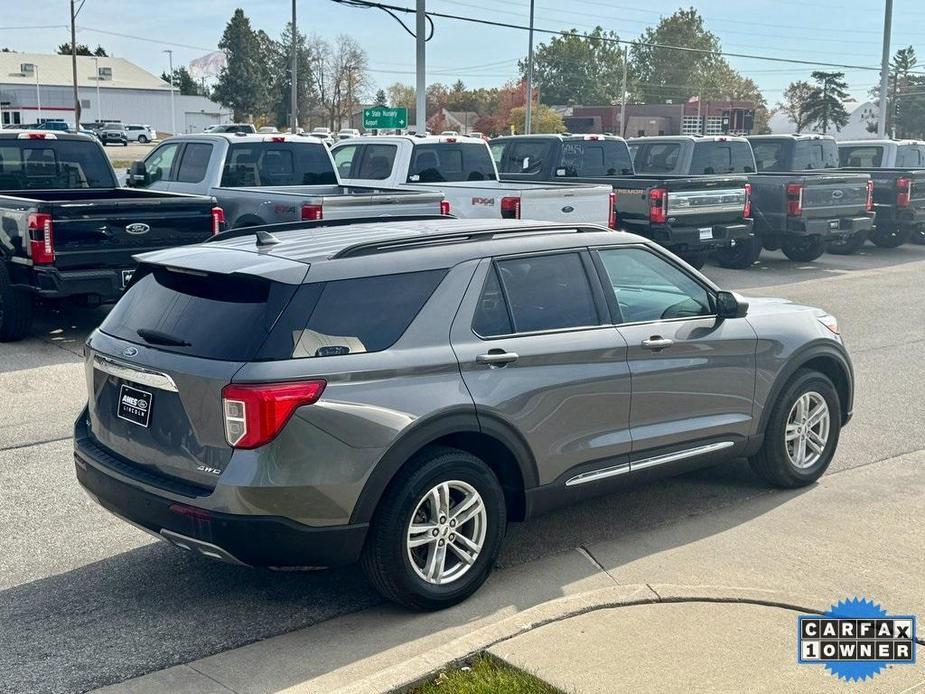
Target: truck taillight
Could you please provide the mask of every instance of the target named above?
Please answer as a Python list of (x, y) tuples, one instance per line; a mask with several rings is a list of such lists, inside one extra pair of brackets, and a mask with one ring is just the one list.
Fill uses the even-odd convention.
[(615, 191), (611, 191), (609, 195), (608, 227), (612, 229), (617, 229), (617, 211), (616, 207), (617, 199), (617, 194)]
[(520, 219), (521, 215), (521, 201), (520, 197), (503, 197), (500, 204), (501, 212), (501, 217), (504, 219)]
[(231, 447), (242, 449), (254, 449), (267, 443), (277, 436), (297, 408), (315, 403), (321, 396), (327, 383), (322, 380), (296, 382), (261, 384), (229, 384), (222, 389), (222, 401), (226, 440)]
[(40, 213), (31, 213), (28, 217), (28, 228), (32, 261), (36, 265), (45, 265), (54, 263), (55, 257), (53, 230), (53, 222), (50, 214)]
[(441, 200), (439, 206), (439, 214), (446, 216), (450, 215), (451, 209), (450, 202), (446, 200)]
[(803, 186), (800, 184), (788, 184), (786, 189), (787, 207), (787, 212), (788, 216), (796, 217), (801, 215), (803, 211)]
[(750, 183), (746, 183), (744, 187), (745, 195), (743, 210), (743, 218), (750, 218), (752, 211), (752, 200), (751, 202), (752, 187)]
[(897, 179), (896, 187), (897, 189), (897, 199), (896, 203), (898, 208), (907, 208), (911, 203), (911, 179), (904, 177)]
[(301, 210), (301, 221), (317, 221), (323, 219), (323, 210), (322, 205), (307, 204), (303, 204)]
[(866, 187), (866, 200), (865, 207), (866, 211), (870, 212), (874, 210), (874, 203), (873, 196), (874, 184), (872, 180), (868, 180)]
[(224, 212), (222, 208), (216, 206), (211, 209), (212, 225), (212, 234), (215, 235), (220, 233), (224, 230), (225, 220)]
[(654, 188), (649, 191), (648, 197), (649, 203), (649, 215), (650, 223), (657, 224), (663, 224), (667, 222), (668, 216), (668, 191), (664, 188)]

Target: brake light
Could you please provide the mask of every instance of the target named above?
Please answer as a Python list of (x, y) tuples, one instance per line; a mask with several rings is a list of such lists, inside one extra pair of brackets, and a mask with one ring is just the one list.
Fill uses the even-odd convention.
[(440, 215), (448, 216), (451, 212), (450, 202), (446, 200), (442, 200), (439, 205)]
[(865, 210), (869, 212), (874, 211), (874, 205), (873, 196), (874, 184), (872, 180), (868, 180), (866, 188), (866, 195)]
[(747, 183), (744, 185), (745, 197), (743, 211), (743, 218), (750, 218), (752, 210), (752, 204), (751, 200), (752, 188), (751, 184)]
[(55, 135), (51, 133), (30, 132), (26, 133), (20, 133), (17, 139), (39, 140), (52, 139), (58, 139)]
[(503, 197), (500, 204), (501, 210), (501, 217), (504, 219), (521, 219), (521, 201), (520, 197)]
[(230, 446), (241, 449), (254, 449), (267, 443), (277, 436), (297, 408), (315, 403), (321, 396), (327, 383), (322, 380), (298, 382), (261, 384), (231, 384), (224, 387), (222, 392), (223, 410), (226, 438)]
[(275, 143), (280, 143), (285, 142), (285, 137), (281, 136), (274, 136), (270, 138), (269, 137), (269, 141)]
[(214, 235), (218, 234), (224, 230), (225, 220), (224, 212), (222, 208), (216, 206), (211, 209), (212, 225), (212, 234)]
[(788, 184), (786, 189), (787, 205), (787, 212), (788, 216), (801, 216), (803, 209), (803, 186), (800, 184)]
[(54, 263), (55, 257), (53, 234), (53, 223), (51, 215), (43, 213), (31, 213), (28, 217), (28, 228), (32, 260), (35, 265), (45, 265)]
[(453, 137), (447, 137), (444, 141), (448, 143), (455, 143), (457, 142), (457, 138)]
[(615, 191), (611, 191), (609, 195), (609, 203), (608, 222), (607, 226), (612, 229), (617, 229), (617, 209), (616, 211), (617, 194)]
[(904, 208), (908, 207), (911, 203), (911, 179), (904, 177), (897, 179), (897, 207)]
[(598, 141), (602, 138), (601, 137), (597, 135), (585, 135), (583, 139), (587, 141)]
[(301, 221), (317, 221), (323, 219), (323, 212), (322, 205), (308, 204), (303, 204), (301, 210)]
[(668, 214), (668, 193), (666, 188), (654, 188), (649, 191), (648, 197), (649, 199), (649, 215), (650, 223), (657, 224), (663, 224), (667, 222)]

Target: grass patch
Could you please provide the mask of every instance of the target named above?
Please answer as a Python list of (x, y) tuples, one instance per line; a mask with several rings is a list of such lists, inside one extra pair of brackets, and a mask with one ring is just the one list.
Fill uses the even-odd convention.
[(111, 163), (114, 169), (118, 172), (129, 168), (134, 161), (126, 159), (124, 160), (117, 159), (112, 159)]
[(500, 692), (507, 694), (561, 694), (560, 690), (539, 679), (532, 675), (510, 667), (494, 658), (483, 654), (475, 657), (469, 664), (441, 672), (435, 680), (410, 690), (409, 694), (496, 694)]

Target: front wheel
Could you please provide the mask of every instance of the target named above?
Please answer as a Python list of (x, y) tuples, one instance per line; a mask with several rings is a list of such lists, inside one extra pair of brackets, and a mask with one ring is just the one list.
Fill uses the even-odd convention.
[(827, 248), (829, 253), (840, 255), (853, 255), (863, 247), (868, 237), (867, 231), (865, 230), (834, 240), (829, 241)]
[(144, 135), (140, 135), (138, 138), (138, 142), (142, 144), (146, 144), (148, 142), (148, 138)]
[(910, 237), (910, 241), (915, 244), (920, 245), (925, 245), (925, 229), (920, 228), (916, 228), (912, 233)]
[(6, 267), (0, 262), (0, 342), (9, 342), (21, 340), (28, 335), (31, 328), (33, 312), (32, 295), (12, 286), (12, 282)]
[(781, 250), (790, 260), (800, 262), (809, 262), (818, 259), (826, 250), (827, 242), (825, 238), (821, 236), (786, 236), (781, 243)]
[(752, 266), (756, 262), (760, 255), (762, 250), (762, 243), (758, 235), (747, 239), (739, 240), (733, 245), (718, 249), (715, 254), (716, 260), (721, 267), (732, 269), (746, 269)]
[(800, 369), (786, 386), (773, 407), (766, 429), (762, 447), (756, 455), (749, 459), (750, 465), (759, 476), (775, 486), (793, 488), (807, 485), (817, 480), (829, 466), (838, 444), (841, 425), (841, 413), (839, 397), (833, 384), (824, 374), (807, 369)]
[(909, 240), (912, 234), (912, 228), (907, 226), (903, 227), (892, 225), (878, 225), (871, 233), (870, 237), (872, 242), (877, 246), (883, 248), (895, 248), (903, 244)]
[(480, 459), (464, 451), (445, 447), (433, 447), (424, 450), (408, 464), (391, 484), (376, 513), (362, 554), (361, 563), (369, 581), (386, 598), (415, 610), (438, 610), (457, 604), (475, 592), (486, 579), (492, 569), (506, 529), (506, 509), (503, 491), (493, 471)]

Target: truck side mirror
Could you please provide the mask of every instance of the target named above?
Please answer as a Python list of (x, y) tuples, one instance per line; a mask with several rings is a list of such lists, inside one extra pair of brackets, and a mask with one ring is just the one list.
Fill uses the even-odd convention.
[(131, 165), (127, 172), (126, 184), (130, 187), (141, 187), (150, 183), (149, 176), (143, 161), (134, 161)]

